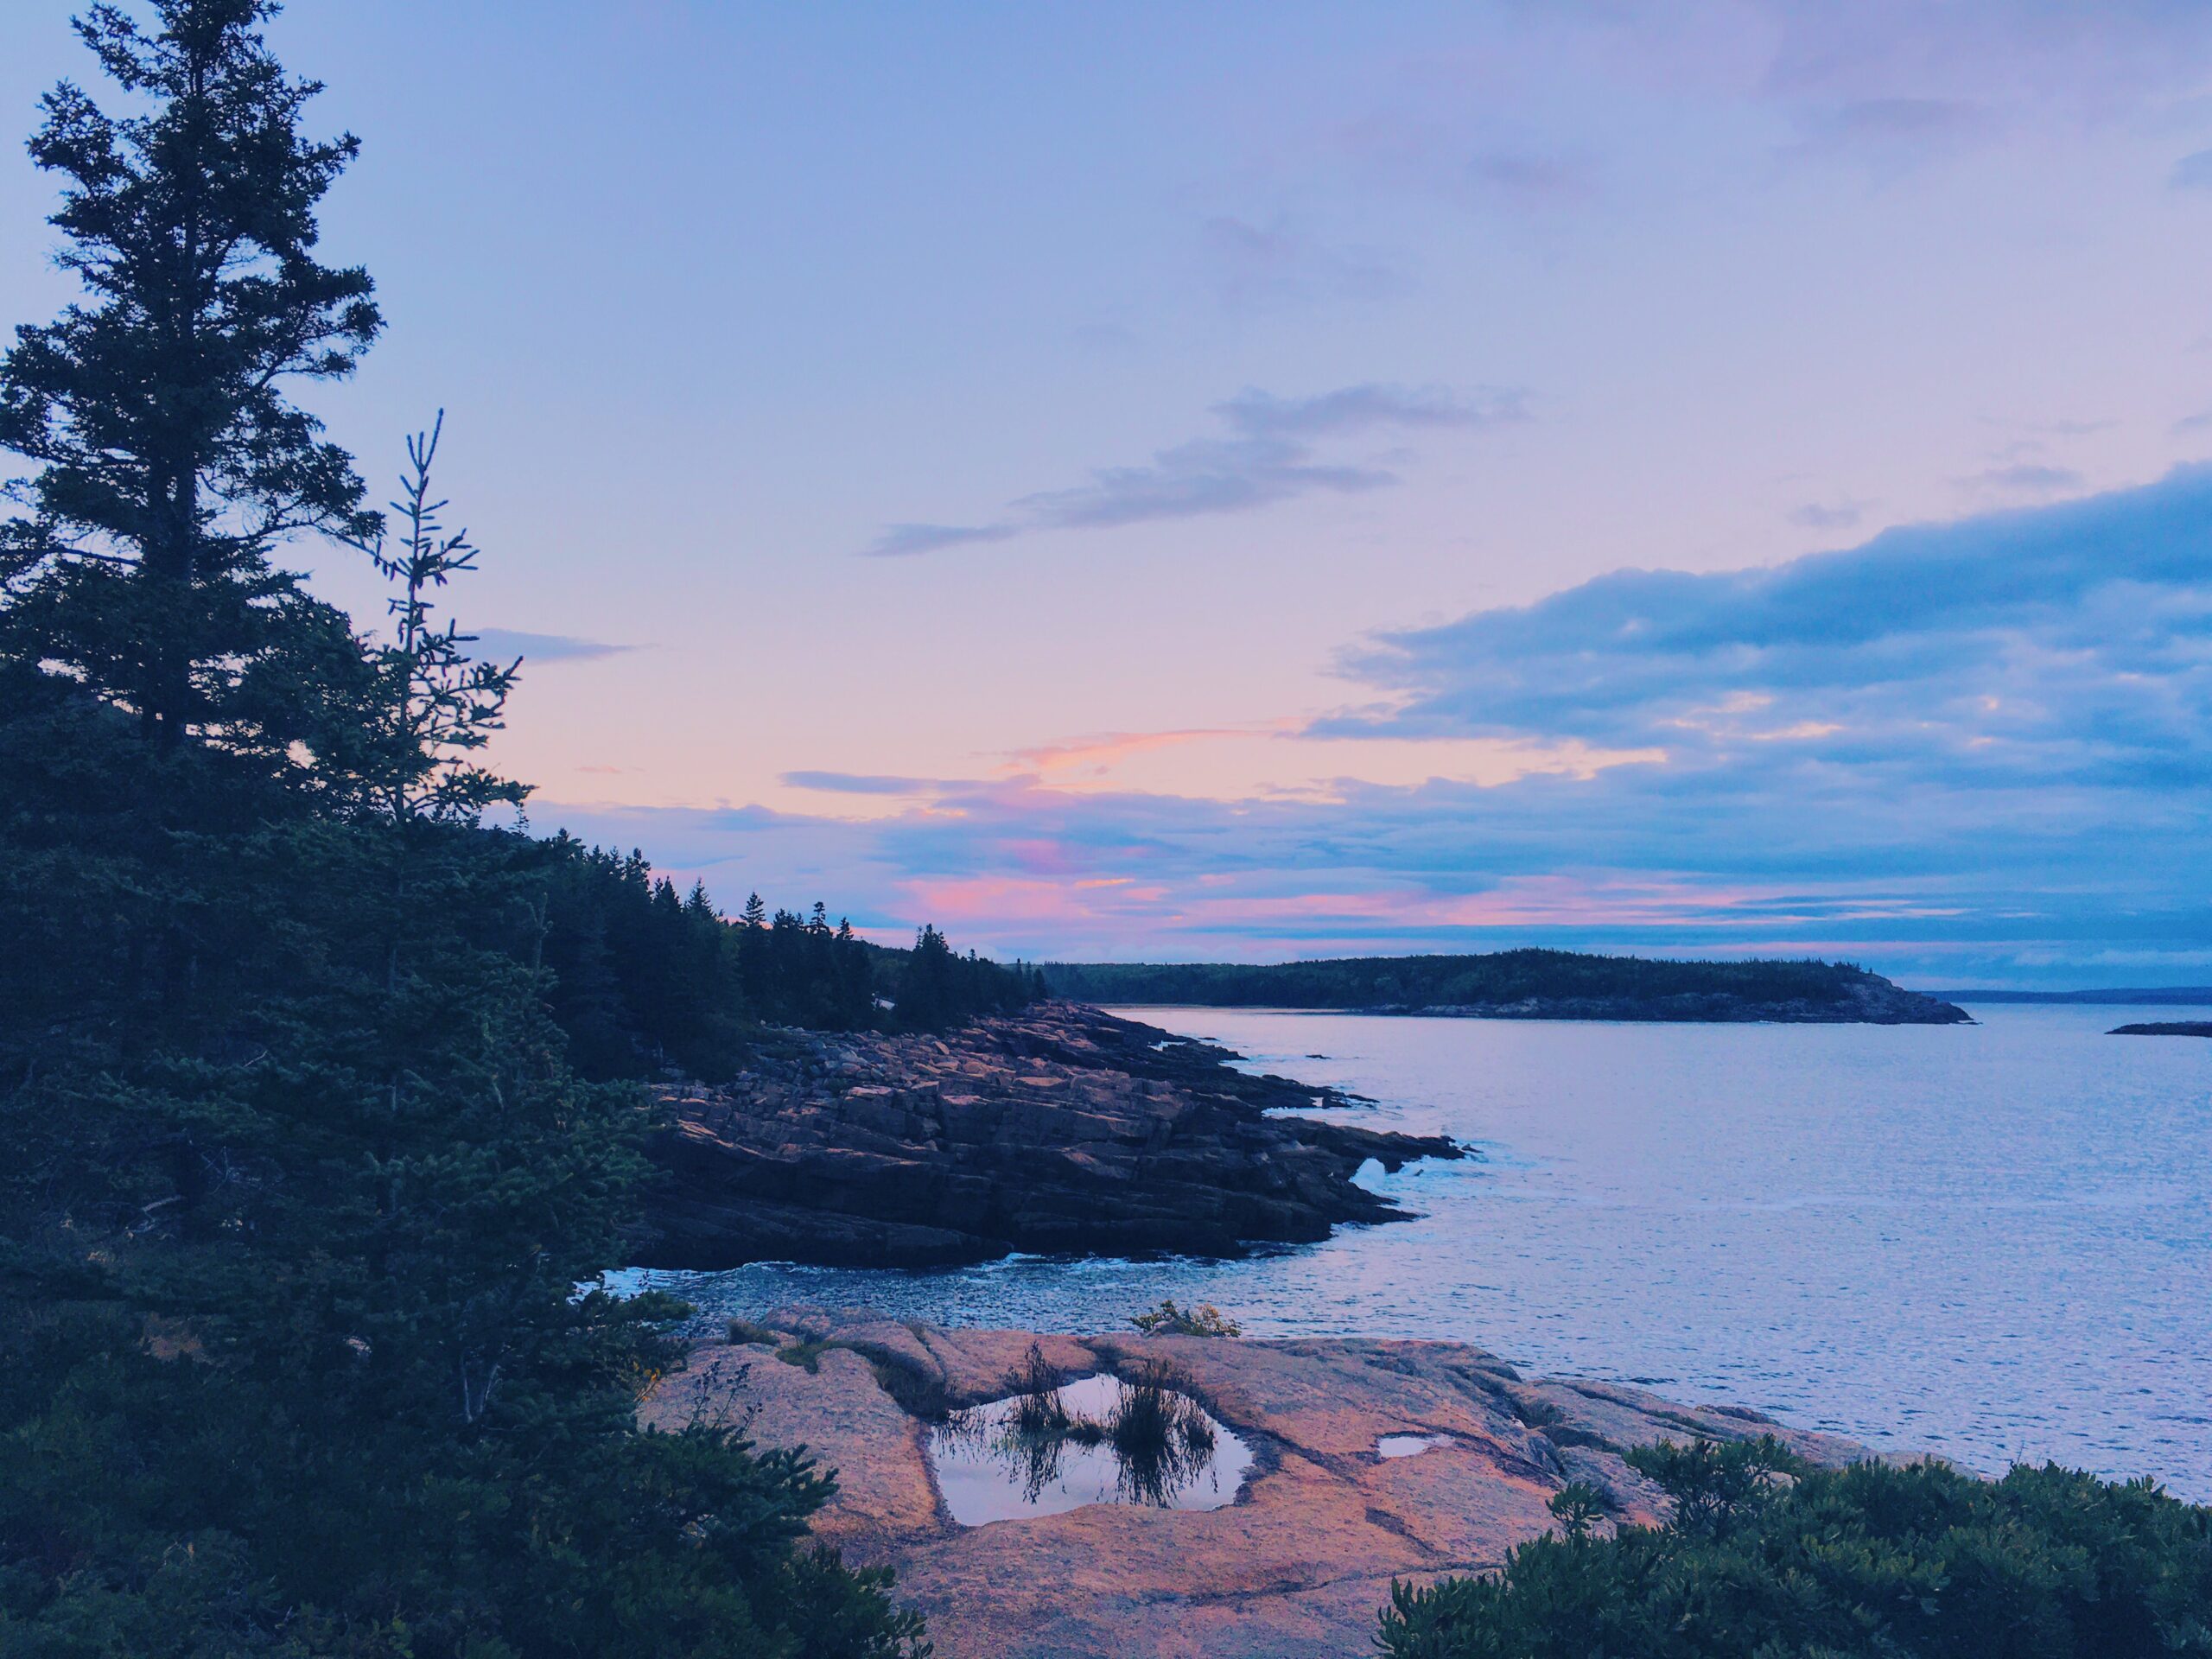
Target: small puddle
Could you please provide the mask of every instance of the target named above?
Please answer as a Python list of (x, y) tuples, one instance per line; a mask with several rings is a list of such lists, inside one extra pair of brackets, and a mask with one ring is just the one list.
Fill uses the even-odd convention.
[(1376, 1455), (1383, 1460), (1410, 1457), (1449, 1443), (1451, 1436), (1438, 1434), (1427, 1435), (1397, 1434), (1380, 1436), (1376, 1446)]
[[(1188, 1396), (1173, 1390), (1154, 1390), (1167, 1408), (1171, 1426), (1161, 1437), (1116, 1436), (1112, 1428), (1136, 1390), (1114, 1376), (1101, 1375), (1079, 1378), (1044, 1396), (1014, 1395), (965, 1410), (929, 1432), (926, 1452), (940, 1491), (955, 1522), (969, 1528), (1003, 1519), (1062, 1513), (1092, 1503), (1120, 1503), (1189, 1510), (1217, 1510), (1233, 1502), (1254, 1460), (1249, 1447)], [(1065, 1428), (1042, 1432), (1034, 1427), (1039, 1400), (1053, 1402)]]

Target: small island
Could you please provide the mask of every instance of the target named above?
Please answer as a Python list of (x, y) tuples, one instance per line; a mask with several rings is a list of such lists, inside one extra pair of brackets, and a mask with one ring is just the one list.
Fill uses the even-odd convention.
[(1909, 990), (1853, 964), (1812, 960), (1758, 959), (1722, 962), (1612, 957), (1547, 950), (1518, 950), (1494, 953), (1310, 960), (1276, 964), (1205, 963), (1046, 963), (1040, 970), (1054, 995), (1112, 1006), (1201, 1006), (1475, 1018), (1657, 1022), (1971, 1025), (1971, 1016), (1954, 1003)]
[(2212, 1038), (2212, 1020), (2183, 1020), (2127, 1023), (2114, 1028), (2108, 1034), (2135, 1036), (2173, 1036)]

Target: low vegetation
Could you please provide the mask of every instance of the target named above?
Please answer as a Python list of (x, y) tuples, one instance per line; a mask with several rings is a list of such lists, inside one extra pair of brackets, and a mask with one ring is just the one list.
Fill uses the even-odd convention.
[(1112, 1405), (1099, 1417), (1071, 1409), (1063, 1391), (1066, 1378), (1033, 1342), (1022, 1363), (1003, 1381), (1007, 1408), (993, 1429), (988, 1414), (976, 1410), (950, 1413), (947, 1427), (957, 1436), (989, 1435), (990, 1449), (1015, 1469), (1028, 1499), (1060, 1478), (1065, 1448), (1106, 1446), (1113, 1454), (1121, 1495), (1126, 1502), (1165, 1507), (1208, 1465), (1217, 1443), (1213, 1426), (1181, 1372), (1163, 1362), (1146, 1361), (1115, 1382)]
[(1007, 1396), (1014, 1402), (1007, 1421), (1015, 1433), (1035, 1439), (1069, 1435), (1075, 1425), (1058, 1392), (1065, 1380), (1061, 1373), (1047, 1361), (1039, 1344), (1031, 1343), (1021, 1366), (1006, 1377), (1003, 1386)]
[(1121, 1379), (1122, 1388), (1108, 1423), (1109, 1438), (1123, 1458), (1131, 1462), (1160, 1462), (1181, 1456), (1200, 1460), (1211, 1452), (1216, 1439), (1205, 1412), (1187, 1393), (1188, 1382), (1174, 1369), (1155, 1361), (1139, 1365), (1134, 1375)]
[(1571, 1487), (1552, 1503), (1560, 1532), (1515, 1549), (1498, 1575), (1395, 1587), (1382, 1621), (1379, 1648), (1399, 1659), (2149, 1659), (2212, 1653), (2212, 1511), (2180, 1503), (2146, 1482), (2113, 1484), (2053, 1466), (2017, 1468), (2001, 1482), (1986, 1482), (1940, 1465), (1809, 1470), (1771, 1441), (1664, 1445), (1630, 1451), (1628, 1461), (1668, 1491), (1675, 1509), (1669, 1526), (1600, 1533), (1602, 1503), (1591, 1489)]
[(1131, 1317), (1130, 1325), (1146, 1335), (1174, 1335), (1204, 1337), (1236, 1338), (1242, 1335), (1242, 1327), (1209, 1302), (1185, 1311), (1171, 1298), (1164, 1298), (1154, 1309)]

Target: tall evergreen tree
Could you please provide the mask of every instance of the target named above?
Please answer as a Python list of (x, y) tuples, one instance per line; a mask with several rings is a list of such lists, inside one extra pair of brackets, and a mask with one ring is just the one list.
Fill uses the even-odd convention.
[(116, 5), (97, 4), (76, 29), (118, 85), (149, 107), (117, 118), (67, 81), (46, 97), (32, 158), (69, 181), (53, 222), (66, 238), (60, 257), (87, 292), (51, 324), (23, 327), (0, 365), (0, 443), (38, 465), (11, 493), (31, 510), (0, 529), (0, 575), (21, 598), (15, 620), (40, 635), (35, 648), (135, 715), (143, 732), (170, 749), (189, 731), (255, 750), (276, 765), (317, 733), (299, 718), (305, 693), (346, 654), (344, 622), (270, 566), (272, 547), (302, 530), (369, 535), (375, 525), (350, 460), (286, 394), (289, 383), (346, 377), (382, 327), (366, 271), (319, 262), (316, 207), (359, 148), (352, 136), (312, 140), (301, 132), (302, 111), (320, 86), (287, 77), (259, 35), (270, 0), (157, 0), (156, 27), (143, 29)]
[[(60, 217), (89, 299), (19, 340), (0, 370), (0, 438), (38, 466), (0, 540), (0, 1653), (67, 1659), (518, 1659), (525, 1655), (890, 1659), (916, 1651), (916, 1622), (890, 1609), (882, 1586), (801, 1546), (828, 1484), (796, 1453), (753, 1454), (728, 1425), (640, 1434), (633, 1407), (656, 1372), (680, 1360), (668, 1300), (576, 1290), (617, 1262), (644, 1192), (644, 1100), (572, 1071), (543, 964), (556, 880), (574, 849), (484, 828), (481, 808), (522, 793), (478, 765), (513, 671), (476, 664), (430, 601), (474, 553), (438, 524), (427, 434), (411, 452), (397, 542), (382, 540), (348, 462), (277, 390), (288, 378), (341, 376), (377, 330), (365, 276), (315, 264), (313, 207), (353, 148), (299, 137), (306, 86), (283, 75), (257, 30), (273, 7), (245, 0), (161, 0), (150, 30), (102, 4), (79, 31), (146, 114), (113, 121), (73, 86), (53, 95), (33, 153), (74, 181)], [(280, 538), (308, 530), (366, 546), (395, 587), (393, 641), (374, 645), (270, 563)], [(636, 855), (594, 879), (635, 905), (648, 961), (670, 928), (720, 954), (722, 925), (692, 914)], [(583, 962), (582, 1007), (605, 1004), (615, 952), (604, 915)]]

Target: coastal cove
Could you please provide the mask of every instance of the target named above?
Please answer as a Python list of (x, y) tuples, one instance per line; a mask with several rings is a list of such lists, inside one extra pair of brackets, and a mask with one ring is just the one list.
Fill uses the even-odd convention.
[(1676, 1399), (1732, 1402), (1887, 1450), (1929, 1449), (1984, 1471), (2046, 1457), (2116, 1478), (2150, 1473), (2187, 1498), (2212, 1498), (2212, 1359), (2202, 1349), (2200, 1286), (2212, 1272), (2212, 1061), (2201, 1045), (2130, 1043), (2104, 1035), (2120, 1016), (2109, 1008), (1986, 1007), (1972, 1027), (1645, 1026), (1142, 1008), (1133, 1018), (1236, 1048), (1249, 1067), (1371, 1097), (1320, 1115), (1362, 1128), (1461, 1139), (1478, 1155), (1360, 1177), (1418, 1217), (1236, 1259), (1033, 1256), (917, 1272), (754, 1263), (724, 1272), (640, 1274), (719, 1316), (795, 1304), (861, 1306), (951, 1326), (1106, 1331), (1161, 1296), (1219, 1302), (1257, 1336), (1427, 1338), (1474, 1343), (1539, 1372), (1633, 1382)]

